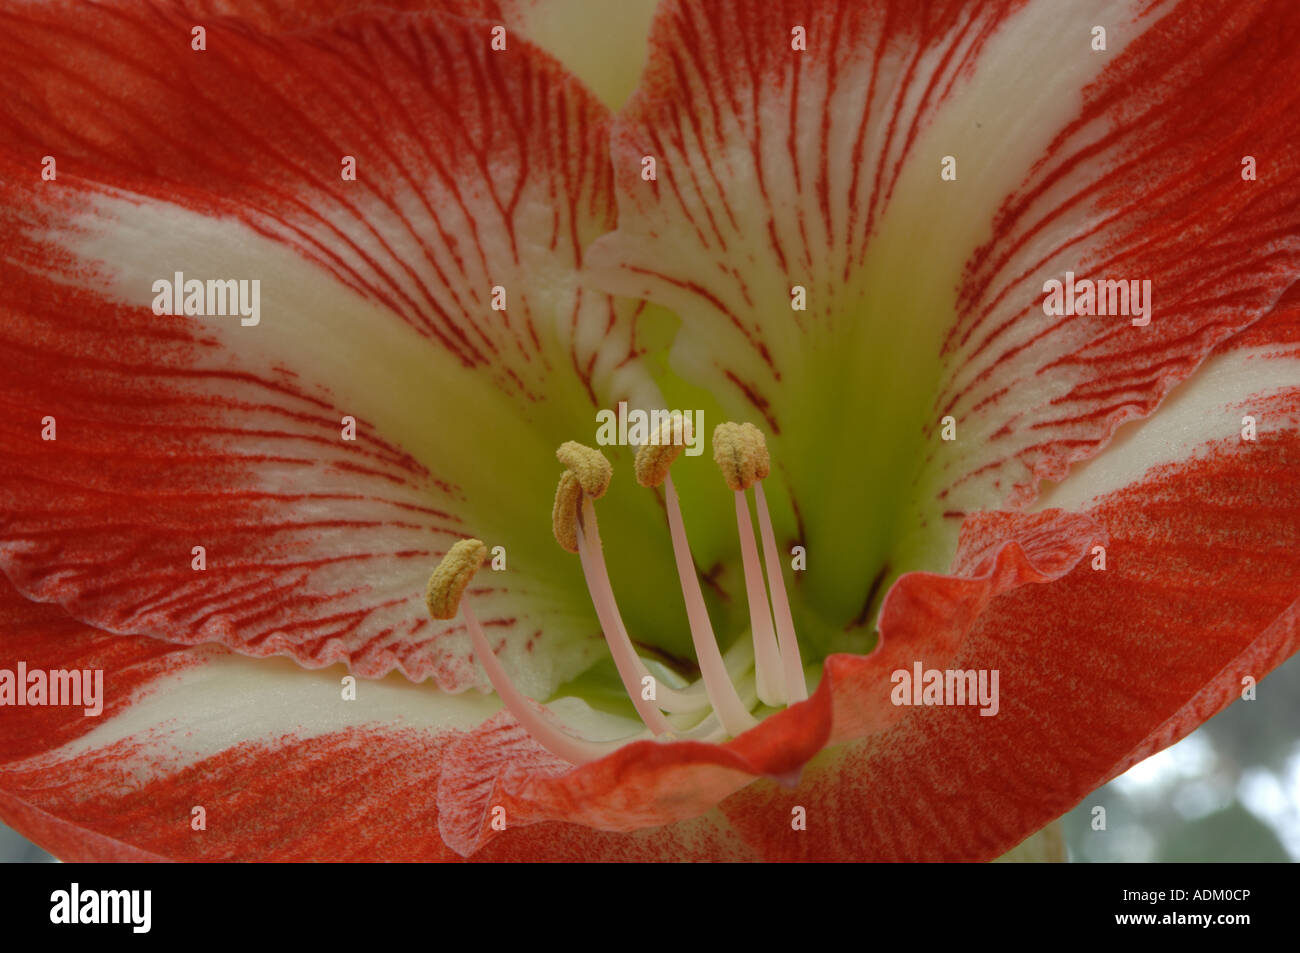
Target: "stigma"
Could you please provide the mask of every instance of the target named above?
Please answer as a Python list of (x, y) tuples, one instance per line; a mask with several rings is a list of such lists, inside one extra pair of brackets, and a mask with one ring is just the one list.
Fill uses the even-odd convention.
[[(612, 479), (612, 466), (600, 451), (571, 441), (560, 446), (556, 455), (563, 468), (557, 488), (552, 516), (553, 535), (562, 548), (579, 557), (594, 610), (621, 681), (643, 727), (628, 737), (603, 742), (585, 738), (561, 724), (551, 712), (519, 691), (497, 659), (473, 611), (465, 589), (487, 555), (485, 544), (473, 538), (460, 541), (450, 549), (430, 578), (426, 598), (430, 615), (437, 619), (453, 619), (459, 612), (469, 633), (474, 653), (503, 704), (536, 741), (559, 757), (577, 765), (595, 760), (630, 742), (647, 739), (721, 741), (741, 734), (758, 723), (751, 705), (743, 699), (725, 663), (709, 617), (670, 469), (694, 438), (689, 417), (665, 422), (660, 435), (637, 450), (634, 470), (637, 483), (646, 488), (662, 487), (681, 593), (700, 672), (699, 681), (677, 689), (656, 678), (638, 654), (624, 622), (606, 568), (594, 502), (604, 495)], [(713, 455), (734, 498), (754, 657), (754, 696), (765, 706), (778, 707), (806, 700), (808, 691), (762, 480), (770, 474), (770, 460), (763, 433), (751, 423), (720, 423), (713, 432)], [(752, 490), (759, 527), (756, 538), (747, 496)]]

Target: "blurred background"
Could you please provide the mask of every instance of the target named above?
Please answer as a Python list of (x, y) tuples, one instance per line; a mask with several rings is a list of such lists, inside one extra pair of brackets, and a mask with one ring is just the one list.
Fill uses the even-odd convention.
[[(1065, 836), (1073, 862), (1300, 861), (1300, 655), (1296, 655), (1257, 685), (1255, 701), (1239, 700), (1184, 740), (1141, 763), (1090, 796), (1064, 818)], [(1092, 808), (1099, 805), (1106, 808), (1107, 831), (1092, 831)]]
[[(1300, 861), (1300, 658), (1298, 654), (1258, 684), (1255, 701), (1240, 700), (1181, 742), (1143, 762), (1088, 797), (1062, 820), (1072, 862), (1219, 861)], [(54, 861), (48, 854), (0, 823), (0, 862)], [(1106, 830), (1092, 830), (1093, 807), (1106, 809)]]

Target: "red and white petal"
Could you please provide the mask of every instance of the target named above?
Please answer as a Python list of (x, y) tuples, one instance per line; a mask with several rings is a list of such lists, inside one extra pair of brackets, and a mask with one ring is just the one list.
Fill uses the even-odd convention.
[(507, 28), (506, 41), (517, 34), (550, 53), (609, 107), (617, 110), (633, 91), (646, 60), (648, 29), (659, 0), (619, 0), (618, 4), (601, 0), (383, 0), (378, 4), (365, 0), (291, 0), (268, 7), (253, 7), (239, 0), (174, 0), (174, 6), (192, 15), (199, 24), (206, 15), (235, 18), (267, 32), (321, 25), (355, 12), (377, 6), (403, 12), (435, 10), (464, 18), (481, 19)]
[(501, 0), (501, 15), (504, 22), (520, 30), (532, 41), (557, 58), (610, 108), (617, 109), (626, 101), (638, 83), (646, 60), (649, 28), (659, 0), (620, 0), (616, 4), (603, 0)]
[[(585, 245), (614, 222), (604, 108), (546, 56), (522, 40), (494, 53), (485, 23), (430, 14), (358, 16), (310, 31), (266, 36), (247, 23), (217, 18), (206, 25), (206, 51), (191, 49), (191, 16), (150, 7), (35, 4), (4, 11), (0, 53), (9, 64), (0, 98), (0, 231), (4, 232), (0, 487), (0, 567), (24, 593), (115, 633), (144, 633), (186, 643), (216, 640), (249, 655), (285, 654), (310, 667), (345, 661), (366, 677), (397, 670), (454, 691), (481, 683), (462, 630), (428, 621), (421, 598), (429, 570), (454, 537), (473, 534), (507, 549), (508, 571), (483, 577), (474, 596), (521, 688), (538, 694), (582, 669), (601, 645), (574, 565), (556, 559), (544, 522), (553, 490), (555, 445), (591, 424), (595, 406), (652, 392), (639, 367), (631, 310), (577, 284)], [(260, 280), (260, 322), (153, 314), (154, 282), (179, 272), (189, 278)], [(657, 524), (652, 500), (644, 500), (624, 527), (633, 533)], [(57, 179), (41, 181), (42, 157), (56, 161)], [(195, 546), (206, 547), (206, 571), (191, 569)], [(493, 287), (505, 288), (507, 310), (491, 309)], [(342, 177), (344, 156), (357, 159), (356, 181)], [(44, 417), (55, 418), (57, 440), (42, 439)], [(344, 417), (355, 418), (357, 440), (343, 440)]]
[[(1084, 512), (982, 513), (966, 518), (952, 576), (910, 572), (891, 589), (881, 610), (879, 648), (869, 656), (832, 655), (814, 696), (724, 746), (641, 744), (571, 771), (541, 751), (504, 716), (461, 737), (439, 786), (440, 820), (447, 843), (460, 854), (492, 845), (485, 805), (503, 803), (518, 821), (568, 819), (611, 829), (637, 828), (703, 812), (714, 801), (744, 841), (766, 859), (978, 860), (998, 857), (1136, 761), (1175, 741), (1239, 696), (1245, 675), (1258, 680), (1300, 647), (1300, 485), (1286, 476), (1300, 465), (1300, 307), (1279, 308), (1221, 351), (1154, 416), (1141, 422), (1043, 500), (1081, 506)], [(896, 706), (892, 673), (922, 668), (998, 672), (997, 714), (980, 715), (980, 706)], [(1242, 442), (1239, 431), (1243, 407), (1258, 416), (1258, 441)], [(808, 831), (793, 832), (791, 811), (805, 808)], [(1129, 461), (1139, 461), (1122, 482), (1117, 475)]]
[(261, 32), (272, 33), (318, 27), (363, 11), (378, 8), (395, 13), (413, 13), (433, 11), (465, 18), (501, 20), (505, 12), (516, 0), (382, 0), (279, 0), (274, 4), (252, 4), (238, 0), (169, 0), (168, 7), (191, 17), (194, 24), (206, 24), (210, 19), (237, 20), (254, 27)]
[[(95, 630), (72, 618), (57, 605), (33, 602), (20, 595), (8, 581), (0, 577), (0, 667), (9, 692), (0, 689), (0, 726), (0, 763), (37, 756), (77, 740), (107, 720), (121, 714), (133, 700), (147, 693), (150, 683), (227, 651), (217, 646), (190, 648), (151, 638), (125, 638)], [(109, 691), (79, 705), (19, 705), (19, 693), (26, 699), (26, 685), (17, 683), (19, 662), (43, 671), (103, 671)], [(100, 709), (90, 717), (85, 712)], [(93, 691), (93, 673), (89, 687)]]
[[(778, 849), (745, 833), (749, 825), (728, 807), (752, 788), (780, 796), (810, 789), (806, 777), (820, 765), (835, 765), (839, 745), (861, 735), (880, 734), (907, 713), (890, 702), (891, 674), (922, 652), (928, 664), (940, 665), (958, 655), (976, 617), (1001, 594), (1024, 587), (1034, 589), (1068, 574), (1102, 533), (1093, 521), (1077, 515), (1055, 513), (1034, 515), (998, 514), (971, 523), (963, 539), (963, 576), (950, 577), (916, 574), (903, 578), (886, 605), (887, 618), (899, 620), (897, 639), (891, 621), (881, 649), (869, 656), (834, 655), (827, 660), (821, 683), (809, 700), (772, 715), (741, 736), (723, 744), (637, 742), (595, 762), (572, 768), (545, 752), (508, 716), (503, 715), (462, 736), (450, 750), (439, 785), (440, 824), (446, 844), (463, 855), (490, 848), (498, 832), (491, 827), (491, 805), (502, 805), (518, 824), (547, 823), (561, 819), (606, 830), (633, 831), (700, 816), (717, 804), (759, 855)], [(839, 804), (831, 824), (872, 809), (866, 801)], [(790, 833), (791, 807), (778, 809), (784, 832)], [(1005, 850), (1033, 831), (1027, 830), (1001, 846)]]
[[(869, 856), (885, 859), (991, 859), (1142, 759), (1179, 740), (1300, 649), (1300, 431), (1300, 296), (1291, 294), (1288, 304), (1224, 346), (1150, 418), (1129, 425), (1105, 451), (1043, 497), (1042, 505), (1078, 505), (1103, 531), (1104, 554), (1090, 547), (1072, 572), (1054, 583), (1011, 590), (989, 602), (944, 668), (1000, 670), (999, 714), (982, 718), (974, 708), (914, 708), (884, 731), (845, 745), (832, 760), (811, 765), (798, 793), (751, 787), (722, 806), (734, 825), (770, 859)], [(917, 645), (934, 630), (912, 612), (897, 612), (896, 595), (920, 576), (904, 576), (886, 601), (880, 622), (885, 645)], [(811, 816), (833, 817), (835, 836), (806, 841), (784, 838), (773, 817), (782, 805), (801, 797)], [(1241, 440), (1241, 417), (1247, 413), (1258, 420), (1257, 441)], [(851, 803), (870, 804), (870, 812), (847, 812)]]
[[(991, 237), (967, 260), (958, 294), (958, 319), (944, 343), (950, 371), (936, 411), (958, 418), (960, 458), (947, 463), (947, 505), (962, 511), (993, 496), (1016, 503), (1032, 499), (1040, 479), (1060, 480), (1073, 462), (1094, 456), (1123, 422), (1147, 415), (1218, 346), (1269, 312), (1300, 275), (1300, 162), (1285, 120), (1300, 104), (1293, 78), (1300, 66), (1300, 10), (1290, 3), (1181, 3), (1141, 6), (1117, 25), (1124, 47), (1082, 94), (1081, 105), (998, 208)], [(1150, 280), (1150, 325), (1122, 316), (1053, 319), (1043, 314), (1044, 283), (1071, 270), (1080, 278)], [(1243, 158), (1258, 164), (1258, 179), (1244, 178)]]
[[(343, 700), (340, 668), (306, 672), (286, 661), (251, 660), (218, 646), (184, 647), (145, 637), (110, 636), (72, 620), (57, 606), (30, 602), (0, 580), (0, 669), (103, 669), (104, 707), (99, 717), (86, 717), (79, 706), (0, 707), (0, 819), (63, 859), (73, 861), (460, 860), (440, 839), (436, 793), (450, 743), (493, 712), (496, 702), (476, 694), (451, 696), (394, 677), (357, 686), (355, 700)], [(756, 857), (717, 812), (657, 831), (620, 835), (559, 823), (509, 828), (475, 860), (738, 860)]]
[[(1300, 287), (1298, 283), (1266, 318), (1219, 347), (1195, 375), (1174, 391), (1153, 417), (1125, 426), (1106, 450), (1042, 494), (1042, 505), (1081, 507), (1106, 524), (1132, 524), (1149, 554), (1141, 581), (1129, 584), (1146, 601), (1168, 600), (1170, 614), (1204, 611), (1181, 603), (1187, 597), (1223, 604), (1260, 632), (1187, 698), (1185, 703), (1114, 768), (1114, 775), (1181, 738), (1241, 696), (1245, 676), (1257, 681), (1300, 648), (1300, 501), (1295, 474), (1300, 473)], [(1162, 511), (1186, 500), (1187, 515), (1177, 525), (1151, 518), (1139, 523), (1130, 512), (1152, 484), (1162, 484), (1157, 500)], [(1216, 639), (1212, 613), (1196, 616), (1198, 642)]]
[[(673, 0), (657, 16), (645, 81), (616, 123), (614, 153), (620, 205), (619, 230), (596, 244), (588, 258), (603, 288), (650, 298), (682, 315), (672, 363), (690, 382), (711, 387), (730, 412), (767, 426), (777, 464), (796, 505), (786, 530), (835, 572), (808, 576), (807, 593), (830, 618), (866, 618), (875, 579), (913, 568), (947, 569), (965, 513), (1025, 502), (1042, 478), (1060, 479), (1070, 464), (1098, 450), (1122, 421), (1146, 414), (1219, 343), (1266, 312), (1300, 271), (1300, 171), (1285, 117), (1296, 109), (1300, 14), (1292, 3), (1002, 3), (943, 5), (806, 0), (773, 9), (757, 0)], [(1052, 318), (1042, 312), (1044, 282), (1071, 269), (1080, 277), (1152, 280), (1155, 317), (1143, 328), (1122, 317)], [(1241, 159), (1249, 153), (1260, 163), (1258, 181), (1243, 181)], [(955, 419), (956, 441), (941, 440), (940, 420)], [(656, 157), (656, 180), (642, 179), (643, 157)], [(795, 286), (806, 292), (807, 311), (791, 310)], [(1107, 50), (1092, 49), (1097, 25), (1107, 28)], [(945, 156), (955, 159), (956, 180), (943, 179)], [(857, 585), (841, 584), (845, 566), (860, 572)], [(796, 27), (806, 31), (807, 50), (793, 49)]]
[[(1223, 443), (1211, 425), (1209, 441), (1193, 445), (1186, 461), (1155, 466), (1130, 486), (1103, 488), (1084, 515), (1061, 512), (984, 514), (967, 519), (954, 576), (909, 573), (890, 591), (881, 616), (882, 645), (872, 656), (832, 656), (815, 695), (726, 745), (642, 743), (575, 770), (553, 761), (502, 715), (392, 759), (405, 765), (421, 753), (440, 760), (435, 793), (417, 819), (408, 809), (411, 798), (396, 797), (397, 822), (437, 824), (439, 841), (408, 840), (397, 856), (469, 855), (477, 859), (534, 858), (562, 843), (564, 856), (808, 859), (987, 859), (1000, 855), (1142, 754), (1169, 743), (1227, 702), (1242, 673), (1258, 677), (1297, 648), (1300, 484), (1268, 479), (1274, 465), (1294, 466), (1300, 455), (1300, 426), (1280, 427), (1246, 450)], [(235, 770), (253, 778), (249, 820), (267, 857), (319, 857), (318, 825), (346, 840), (330, 817), (318, 816), (310, 831), (283, 820), (283, 785), (262, 784), (273, 758), (257, 747), (202, 763), (228, 790)], [(891, 674), (917, 662), (928, 668), (993, 669), (1001, 675), (997, 715), (984, 718), (975, 707), (901, 707), (893, 704)], [(363, 750), (392, 751), (392, 738), (334, 731), (324, 740), (290, 748), (295, 771), (302, 762), (303, 786), (345, 776)], [(42, 794), (40, 817), (64, 817), (81, 802), (73, 792), (95, 787), (107, 764), (83, 760), (74, 745), (65, 803)], [(1300, 386), (1279, 387), (1237, 394), (1245, 404), (1296, 415)], [(1299, 310), (1291, 320), (1268, 320), (1275, 344), (1253, 341), (1275, 360), (1295, 360)], [(172, 780), (149, 789), (150, 804), (168, 804), (182, 820), (189, 790)], [(114, 812), (141, 823), (144, 802), (110, 793)], [(394, 831), (347, 798), (379, 846)], [(294, 673), (294, 686), (317, 681), (332, 707), (337, 686), (323, 673)], [(32, 830), (35, 809), (7, 794), (2, 807)], [(111, 837), (117, 828), (103, 818), (82, 814), (73, 819)], [(279, 706), (248, 694), (242, 712), (274, 712)], [(388, 730), (413, 711), (405, 699), (401, 710), (380, 712)], [(29, 793), (34, 762), (9, 777)], [(790, 828), (793, 808), (805, 809), (807, 831)], [(224, 711), (219, 691), (204, 697), (204, 711)], [(503, 808), (507, 832), (492, 829), (493, 807)], [(224, 656), (268, 678), (273, 668)], [(408, 790), (386, 772), (380, 774), (387, 792)], [(148, 851), (189, 855), (178, 841)], [(1106, 546), (1106, 569), (1097, 568), (1097, 544)], [(630, 837), (592, 832), (592, 827), (637, 833)], [(292, 707), (318, 715), (304, 696)], [(256, 688), (258, 681), (240, 673), (240, 687)], [(420, 689), (398, 682), (404, 696)]]

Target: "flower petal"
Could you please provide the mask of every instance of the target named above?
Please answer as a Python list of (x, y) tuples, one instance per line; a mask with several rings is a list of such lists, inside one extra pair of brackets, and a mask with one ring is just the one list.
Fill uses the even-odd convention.
[[(535, 749), (504, 716), (464, 736), (439, 784), (440, 819), (448, 845), (462, 854), (493, 842), (484, 805), (502, 803), (517, 822), (565, 819), (622, 831), (702, 813), (715, 800), (733, 829), (766, 860), (987, 860), (1000, 856), (1136, 761), (1173, 742), (1238, 697), (1246, 674), (1257, 680), (1300, 647), (1300, 483), (1285, 477), (1300, 464), (1300, 288), (1269, 317), (1229, 343), (1154, 416), (1134, 424), (1108, 450), (1044, 497), (1043, 505), (1069, 503), (1086, 511), (976, 513), (966, 518), (952, 575), (907, 573), (890, 589), (880, 614), (881, 645), (869, 656), (831, 655), (814, 696), (723, 746), (640, 744), (571, 771)], [(998, 713), (984, 717), (977, 706), (901, 706), (893, 703), (893, 672), (924, 668), (999, 672)], [(1246, 409), (1259, 415), (1258, 442), (1242, 442), (1237, 429)], [(791, 827), (795, 807), (804, 808), (807, 830)]]
[[(6, 622), (0, 667), (12, 671), (23, 660), (30, 669), (103, 669), (105, 706), (100, 717), (85, 717), (80, 707), (5, 708), (6, 738), (0, 754), (0, 818), (62, 859), (88, 861), (183, 859), (337, 859), (399, 855), (405, 849), (425, 859), (446, 859), (436, 835), (413, 844), (398, 819), (419, 831), (426, 811), (419, 786), (436, 780), (439, 750), (450, 728), (471, 726), (496, 707), (494, 701), (477, 695), (451, 696), (392, 679), (359, 686), (356, 701), (343, 701), (338, 671), (305, 672), (284, 660), (262, 661), (235, 656), (219, 646), (181, 647), (150, 638), (106, 635), (71, 619), (57, 606), (32, 603), (1, 581), (0, 609)], [(192, 829), (193, 807), (205, 808), (206, 830)]]
[[(945, 668), (1000, 670), (1001, 698), (997, 716), (984, 718), (970, 708), (914, 708), (884, 731), (844, 746), (806, 772), (805, 784), (794, 794), (756, 785), (722, 805), (731, 822), (769, 858), (991, 859), (1070, 808), (1092, 791), (1143, 758), (1181, 739), (1300, 648), (1300, 484), (1294, 478), (1300, 458), (1300, 298), (1293, 293), (1288, 304), (1227, 345), (1150, 418), (1135, 423), (1104, 452), (1043, 498), (1043, 506), (1086, 502), (1086, 517), (1105, 529), (1105, 570), (1092, 549), (1069, 574), (1052, 584), (1019, 588), (989, 601)], [(881, 623), (885, 652), (893, 642), (915, 648), (928, 667), (932, 656), (919, 648), (932, 631), (923, 615), (897, 611), (896, 594), (918, 577), (904, 576), (887, 599)], [(794, 799), (806, 804), (810, 817), (833, 818), (834, 835), (800, 841), (785, 837), (772, 816)], [(1259, 416), (1259, 440), (1243, 443), (1238, 430), (1245, 411)]]
[[(27, 594), (116, 633), (147, 633), (185, 643), (216, 640), (254, 656), (285, 654), (310, 667), (346, 660), (358, 674), (378, 677), (394, 669), (454, 691), (485, 684), (460, 627), (433, 625), (421, 604), (426, 576), (454, 537), (473, 534), (507, 549), (507, 572), (488, 574), (474, 594), (523, 690), (542, 695), (604, 652), (574, 563), (556, 560), (545, 528), (555, 472), (553, 448), (613, 399), (654, 393), (638, 362), (632, 307), (577, 286), (584, 246), (614, 221), (604, 107), (525, 40), (493, 53), (487, 23), (430, 15), (362, 15), (307, 32), (265, 36), (243, 21), (209, 20), (204, 51), (190, 49), (192, 17), (151, 7), (37, 4), (4, 12), (0, 54), (11, 64), (0, 91), (2, 276), (3, 451), (0, 468), (0, 568)], [(154, 280), (186, 277), (261, 281), (261, 321), (154, 315)], [(630, 504), (608, 518), (611, 530), (657, 538), (654, 502), (629, 493)], [(41, 181), (44, 155), (57, 161), (57, 179)], [(194, 546), (206, 547), (206, 571), (193, 569)], [(57, 440), (42, 440), (45, 416), (57, 421)], [(504, 312), (490, 308), (496, 285), (507, 295)], [(357, 159), (356, 180), (343, 176), (344, 156)]]
[[(41, 754), (79, 739), (103, 721), (118, 715), (155, 680), (197, 664), (213, 654), (214, 648), (190, 649), (151, 638), (122, 638), (90, 628), (68, 616), (59, 606), (28, 601), (8, 581), (0, 577), (0, 669), (15, 674), (20, 661), (32, 669), (70, 671), (102, 669), (110, 690), (98, 699), (102, 709), (96, 717), (84, 714), (90, 699), (83, 705), (16, 705), (17, 697), (6, 698), (3, 716), (6, 730), (0, 740), (0, 762), (16, 761)], [(14, 691), (26, 697), (26, 684), (14, 684)]]
[[(301, 30), (324, 25), (368, 9), (378, 7), (395, 13), (433, 11), (456, 15), (462, 18), (499, 19), (503, 16), (503, 4), (497, 0), (383, 0), (377, 3), (366, 0), (279, 0), (274, 5), (250, 4), (236, 0), (170, 0), (169, 6), (190, 16), (195, 23), (206, 23), (208, 18), (239, 21), (267, 33)], [(507, 6), (516, 0), (504, 0)]]
[[(473, 694), (450, 696), (394, 678), (358, 685), (354, 702), (342, 699), (338, 669), (306, 672), (283, 661), (248, 660), (218, 646), (184, 647), (149, 638), (105, 635), (71, 619), (58, 606), (29, 602), (0, 578), (0, 669), (14, 670), (21, 660), (32, 669), (104, 668), (105, 706), (100, 717), (85, 717), (79, 707), (5, 707), (6, 734), (0, 742), (0, 818), (64, 861), (207, 860), (211, 861), (460, 860), (440, 839), (436, 788), (448, 745), (491, 712), (496, 701)], [(754, 860), (754, 853), (715, 812), (659, 831), (619, 836), (559, 823), (510, 828), (475, 860)], [(195, 830), (195, 806), (203, 808), (204, 829)]]
[[(551, 54), (611, 108), (619, 108), (637, 84), (646, 56), (646, 38), (658, 0), (621, 0), (616, 5), (605, 0), (383, 0), (379, 7), (405, 11), (435, 10), (465, 18), (479, 19), (507, 27), (508, 37), (517, 33)], [(375, 5), (364, 0), (318, 0), (278, 2), (272, 7), (252, 7), (237, 0), (186, 0), (180, 5), (195, 15), (211, 15), (240, 19), (268, 32), (320, 25)]]
[[(871, 657), (832, 656), (814, 696), (726, 745), (642, 743), (575, 770), (556, 763), (500, 714), (475, 727), (442, 713), (447, 697), (392, 680), (364, 686), (356, 703), (341, 703), (333, 677), (222, 655), (201, 672), (178, 669), (92, 740), (112, 757), (96, 757), (86, 736), (51, 754), (0, 767), (0, 814), (37, 838), (88, 859), (158, 856), (317, 858), (382, 855), (407, 858), (554, 859), (989, 859), (999, 856), (1135, 759), (1172, 742), (1233, 698), (1243, 673), (1259, 678), (1300, 645), (1300, 485), (1275, 477), (1300, 459), (1300, 377), (1279, 389), (1261, 362), (1300, 360), (1300, 308), (1268, 318), (1214, 358), (1234, 374), (1210, 374), (1226, 407), (1252, 406), (1269, 424), (1253, 447), (1223, 439), (1217, 415), (1196, 412), (1204, 439), (1189, 438), (1185, 460), (1160, 462), (1126, 486), (1103, 480), (1105, 455), (1071, 478), (1097, 473), (1087, 513), (988, 513), (967, 518), (954, 576), (909, 573), (890, 592), (881, 615), (882, 644)], [(983, 718), (974, 707), (900, 707), (891, 703), (891, 673), (915, 662), (934, 668), (993, 668), (1002, 674), (998, 715)], [(212, 794), (218, 804), (234, 790), (230, 826), (204, 840), (187, 831), (188, 808)], [(113, 773), (119, 762), (160, 773), (157, 783), (139, 789)], [(159, 756), (177, 747), (206, 756), (184, 771)], [(1138, 428), (1144, 431), (1183, 406), (1181, 394)], [(507, 830), (492, 830), (493, 807), (503, 808)], [(1107, 569), (1096, 570), (1094, 545), (1106, 546)], [(790, 825), (796, 807), (805, 811), (806, 831)], [(38, 658), (66, 631), (28, 650)], [(294, 801), (298, 790), (313, 790), (313, 805)], [(27, 604), (28, 614), (59, 611)]]
[[(924, 4), (805, 0), (773, 10), (758, 0), (672, 0), (657, 16), (645, 81), (616, 123), (614, 153), (620, 205), (619, 230), (598, 242), (588, 258), (603, 288), (660, 302), (682, 316), (672, 364), (687, 381), (713, 389), (730, 413), (764, 424), (797, 511), (777, 517), (826, 571), (806, 574), (805, 589), (821, 615), (842, 624), (874, 615), (875, 581), (912, 568), (947, 570), (965, 513), (1026, 501), (1042, 478), (1060, 479), (1070, 464), (1097, 451), (1123, 421), (1146, 414), (1220, 342), (1268, 311), (1300, 269), (1300, 157), (1291, 146), (1300, 59), (1300, 10), (1290, 3), (1086, 3)], [(1155, 317), (1143, 328), (1122, 317), (1053, 318), (1042, 313), (1044, 282), (1070, 270), (1083, 277), (1151, 280)], [(1092, 50), (1092, 26), (1108, 27), (1108, 50)], [(1259, 160), (1258, 182), (1241, 178), (1246, 154)], [(657, 158), (657, 180), (641, 179), (643, 155)], [(956, 440), (941, 440), (940, 420), (953, 416)], [(793, 49), (795, 27), (806, 30), (807, 51)], [(795, 288), (807, 293), (807, 311), (793, 310)], [(942, 178), (946, 156), (956, 160), (956, 180)]]
[[(887, 605), (882, 649), (869, 656), (833, 655), (827, 660), (821, 684), (809, 700), (770, 716), (753, 729), (726, 744), (637, 742), (593, 763), (572, 768), (545, 752), (506, 714), (463, 736), (451, 750), (437, 791), (444, 839), (456, 852), (467, 855), (493, 843), (490, 806), (501, 804), (518, 825), (562, 819), (606, 830), (629, 831), (702, 815), (719, 802), (736, 830), (746, 831), (748, 824), (728, 807), (744, 788), (786, 791), (831, 754), (818, 754), (829, 744), (885, 729), (906, 714), (890, 702), (890, 673), (922, 651), (935, 664), (954, 656), (978, 614), (1001, 592), (1058, 579), (1075, 565), (1099, 531), (1091, 519), (1054, 512), (1030, 516), (999, 514), (973, 521), (963, 539), (963, 577), (912, 574), (901, 580)], [(763, 840), (749, 841), (760, 854), (770, 849)], [(789, 832), (790, 806), (778, 812)]]
[[(1230, 658), (1216, 645), (1223, 662), (1186, 702), (1114, 767), (1114, 775), (1171, 744), (1242, 696), (1245, 675), (1257, 681), (1300, 648), (1300, 497), (1295, 478), (1300, 457), (1300, 287), (1297, 282), (1267, 317), (1222, 345), (1191, 379), (1175, 390), (1156, 415), (1122, 429), (1109, 447), (1042, 495), (1040, 505), (1085, 507), (1105, 523), (1132, 522), (1150, 554), (1140, 577), (1141, 600), (1196, 621), (1197, 643), (1215, 639), (1215, 621), (1261, 632)], [(1188, 597), (1212, 602), (1218, 610), (1185, 606)], [(1139, 522), (1130, 512), (1142, 505), (1156, 511)], [(1144, 500), (1144, 489), (1155, 482), (1161, 486), (1152, 503)], [(1185, 510), (1175, 521), (1166, 514), (1185, 499)]]

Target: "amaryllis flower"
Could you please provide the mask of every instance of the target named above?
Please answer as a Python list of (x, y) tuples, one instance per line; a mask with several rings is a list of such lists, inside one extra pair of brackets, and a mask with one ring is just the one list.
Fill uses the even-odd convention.
[[(0, 435), (0, 646), (0, 818), (67, 859), (991, 859), (1014, 847), (1129, 766), (1182, 737), (1296, 651), (1300, 582), (1300, 245), (1300, 9), (1294, 2), (917, 2), (913, 0), (666, 0), (662, 3), (438, 2), (356, 12), (329, 0), (249, 13), (233, 2), (6, 2), (0, 12)], [(687, 411), (684, 448), (599, 441), (598, 428), (618, 409)]]

